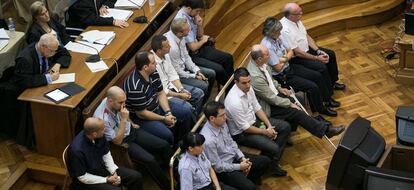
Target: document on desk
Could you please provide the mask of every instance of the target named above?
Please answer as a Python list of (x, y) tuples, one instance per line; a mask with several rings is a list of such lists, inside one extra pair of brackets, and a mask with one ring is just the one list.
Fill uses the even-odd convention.
[(81, 34), (80, 34), (82, 38), (82, 41), (86, 41), (90, 43), (96, 43), (106, 45), (110, 44), (111, 42), (115, 37), (116, 33), (112, 31), (108, 31), (90, 30), (92, 31), (85, 32)]
[(60, 74), (58, 79), (52, 82), (52, 84), (67, 83), (71, 82), (75, 82), (75, 73), (66, 73), (64, 74)]
[(3, 29), (5, 28), (0, 28), (0, 51), (5, 47), (6, 47), (9, 42), (9, 37), (5, 30)]
[(90, 42), (82, 41), (73, 42), (69, 41), (65, 46), (66, 49), (71, 51), (74, 52), (82, 53), (87, 54), (96, 54), (100, 52), (105, 46), (105, 45), (89, 43)]
[(116, 7), (114, 8), (127, 9), (140, 9), (145, 4), (146, 0), (117, 0), (114, 6)]
[(85, 62), (88, 67), (93, 73), (105, 70), (109, 69), (108, 68), (108, 67), (105, 62), (101, 60), (102, 61), (96, 62)]
[(110, 18), (108, 17), (113, 17), (115, 19), (127, 21), (132, 15), (133, 13), (133, 11), (127, 10), (116, 9), (108, 8), (110, 9), (106, 9), (108, 10), (108, 14), (107, 14), (101, 17)]

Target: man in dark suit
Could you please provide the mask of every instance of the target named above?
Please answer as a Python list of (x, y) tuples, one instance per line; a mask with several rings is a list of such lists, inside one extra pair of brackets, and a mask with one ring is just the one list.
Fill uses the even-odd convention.
[(73, 27), (84, 28), (91, 25), (113, 26), (117, 26), (123, 28), (130, 26), (126, 21), (115, 19), (112, 17), (106, 18), (101, 16), (108, 14), (108, 8), (113, 8), (116, 0), (77, 0), (69, 9), (68, 14), (69, 12), (69, 20), (67, 26)]
[(71, 57), (69, 53), (66, 49), (57, 52), (59, 43), (55, 35), (49, 34), (44, 34), (37, 43), (33, 43), (29, 45), (20, 52), (15, 61), (16, 62), (15, 69), (14, 81), (21, 91), (28, 88), (46, 85), (59, 78), (59, 73), (60, 67), (68, 67), (71, 61)]

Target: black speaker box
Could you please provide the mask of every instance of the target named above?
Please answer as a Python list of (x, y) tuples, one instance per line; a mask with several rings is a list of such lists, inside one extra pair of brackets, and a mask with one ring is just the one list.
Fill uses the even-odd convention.
[(405, 33), (410, 35), (414, 35), (414, 11), (412, 10), (408, 10), (405, 14)]
[(401, 144), (409, 146), (414, 146), (414, 106), (400, 106), (397, 108), (396, 117), (396, 128), (397, 140), (398, 144)]

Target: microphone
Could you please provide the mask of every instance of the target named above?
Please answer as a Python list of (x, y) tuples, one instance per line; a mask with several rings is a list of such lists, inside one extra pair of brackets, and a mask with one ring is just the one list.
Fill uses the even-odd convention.
[(90, 45), (85, 44), (80, 42), (75, 42), (77, 43), (90, 48), (94, 49), (96, 52), (96, 54), (93, 54), (87, 57), (86, 56), (85, 62), (93, 62), (91, 63), (97, 62), (101, 60), (101, 57), (100, 57), (98, 49), (97, 49), (94, 47)]
[[(143, 10), (143, 16), (139, 16), (133, 19), (133, 22), (138, 23), (148, 23), (148, 18), (147, 18), (145, 13), (145, 9), (142, 5), (141, 9)], [(135, 3), (131, 0), (127, 0), (134, 4), (140, 7), (140, 6)]]

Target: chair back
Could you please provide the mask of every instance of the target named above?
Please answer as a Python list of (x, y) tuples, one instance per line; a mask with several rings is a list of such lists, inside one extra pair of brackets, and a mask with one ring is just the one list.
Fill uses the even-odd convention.
[(78, 1), (76, 0), (60, 0), (56, 5), (53, 11), (53, 14), (54, 18), (58, 20), (62, 25), (66, 26), (66, 18), (68, 18), (67, 14), (66, 16), (68, 8), (71, 6), (76, 2)]
[(62, 154), (62, 158), (64, 166), (66, 170), (66, 174), (64, 180), (62, 188), (62, 190), (65, 190), (67, 185), (68, 184), (66, 184), (69, 177), (69, 172), (67, 167), (68, 153), (69, 152), (67, 152), (70, 145), (67, 145), (64, 150)]

